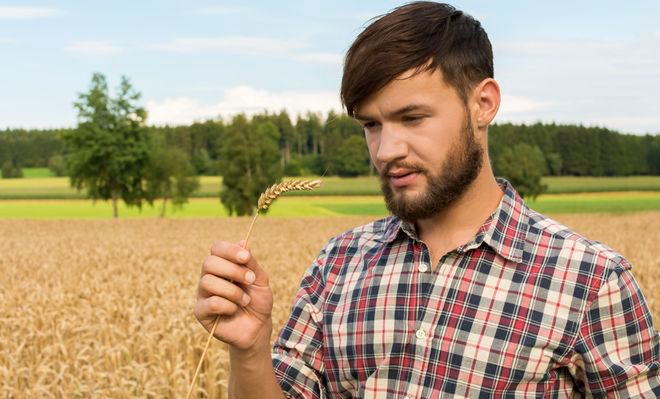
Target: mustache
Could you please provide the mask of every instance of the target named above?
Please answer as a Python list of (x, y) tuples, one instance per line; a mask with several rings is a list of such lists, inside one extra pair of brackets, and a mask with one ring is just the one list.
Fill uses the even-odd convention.
[(392, 169), (398, 169), (396, 168), (404, 169), (423, 174), (427, 174), (429, 170), (420, 165), (407, 162), (403, 161), (393, 161), (386, 164), (381, 171), (380, 177), (385, 179)]

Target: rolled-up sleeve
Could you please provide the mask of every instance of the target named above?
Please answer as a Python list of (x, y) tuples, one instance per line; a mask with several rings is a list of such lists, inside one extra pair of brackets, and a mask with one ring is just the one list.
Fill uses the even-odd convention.
[(625, 263), (612, 270), (585, 314), (579, 338), (575, 346), (575, 367), (572, 372), (574, 378), (585, 394), (589, 397), (642, 398), (660, 398), (660, 336), (654, 328), (651, 314), (638, 285), (630, 271), (630, 266)]
[(323, 299), (324, 281), (322, 270), (324, 261), (323, 252), (306, 272), (302, 280), (301, 286), (296, 296), (289, 318), (280, 333), (274, 344), (272, 358), (274, 371), (285, 396), (292, 398), (317, 399), (325, 398), (325, 385), (323, 355), (323, 322), (321, 306)]

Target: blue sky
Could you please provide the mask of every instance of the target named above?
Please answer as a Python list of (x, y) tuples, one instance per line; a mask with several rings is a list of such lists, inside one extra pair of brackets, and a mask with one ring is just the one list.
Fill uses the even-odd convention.
[[(76, 125), (76, 114), (72, 105), (78, 93), (87, 90), (93, 72), (103, 72), (113, 89), (125, 74), (142, 94), (142, 101), (148, 110), (150, 124), (180, 124), (214, 117), (286, 108), (294, 114), (308, 110), (321, 111), (340, 107), (338, 94), (343, 54), (368, 19), (404, 2), (384, 1), (122, 1), (102, 2), (80, 1), (0, 1), (0, 127), (60, 127)], [(451, 3), (482, 21), (494, 45), (496, 78), (502, 86), (503, 102), (496, 122), (531, 123), (537, 121), (603, 126), (629, 133), (660, 133), (660, 1), (467, 1)]]

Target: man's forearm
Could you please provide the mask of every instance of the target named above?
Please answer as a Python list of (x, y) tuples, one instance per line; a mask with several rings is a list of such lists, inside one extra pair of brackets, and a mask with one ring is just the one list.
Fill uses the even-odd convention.
[(273, 370), (271, 357), (270, 346), (265, 346), (257, 351), (243, 352), (234, 350), (230, 347), (229, 351), (230, 355), (231, 369), (229, 384), (229, 398), (234, 399), (281, 399), (285, 398), (278, 383)]

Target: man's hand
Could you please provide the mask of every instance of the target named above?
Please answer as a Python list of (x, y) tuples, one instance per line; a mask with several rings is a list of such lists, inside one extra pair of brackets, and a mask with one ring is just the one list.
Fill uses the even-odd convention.
[(244, 242), (236, 244), (227, 242), (216, 242), (211, 249), (211, 253), (203, 263), (198, 288), (197, 302), (194, 311), (196, 317), (209, 332), (217, 315), (221, 317), (213, 334), (216, 338), (232, 346), (234, 350), (245, 351), (262, 350), (269, 347), (272, 328), (271, 314), (273, 305), (273, 297), (265, 271), (260, 267), (248, 249), (243, 248)]

